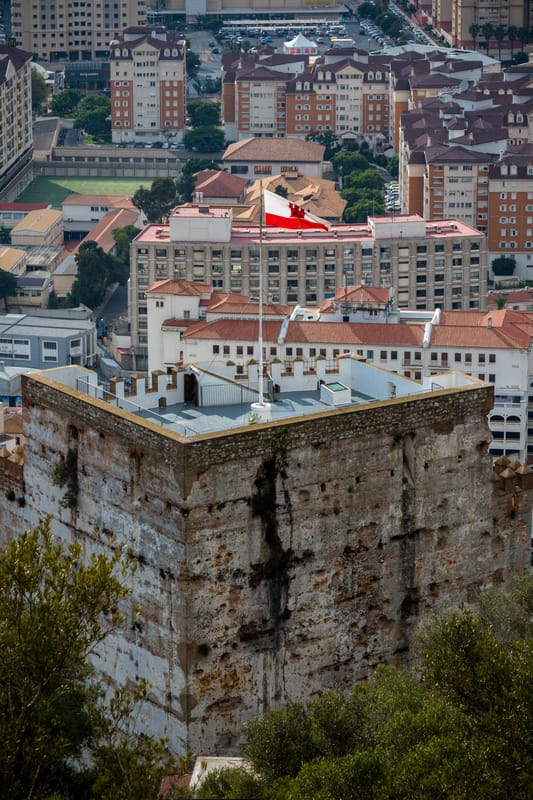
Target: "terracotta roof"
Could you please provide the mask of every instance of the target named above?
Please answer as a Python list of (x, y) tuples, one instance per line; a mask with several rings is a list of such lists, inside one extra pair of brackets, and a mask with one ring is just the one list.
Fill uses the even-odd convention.
[(106, 253), (110, 253), (116, 245), (113, 235), (113, 231), (118, 228), (122, 228), (128, 226), (135, 226), (139, 219), (139, 211), (126, 208), (122, 209), (112, 210), (106, 213), (102, 218), (83, 239), (78, 246), (87, 241), (95, 241)]
[(253, 137), (230, 144), (223, 155), (223, 161), (234, 161), (249, 160), (257, 162), (274, 161), (285, 163), (308, 161), (315, 162), (322, 162), (325, 147), (319, 144), (298, 139), (257, 138)]
[[(288, 325), (284, 343), (335, 344), (349, 346), (374, 346), (421, 347), (426, 326), (420, 324), (305, 322), (290, 321)], [(431, 345), (437, 347), (501, 349), (528, 349), (533, 331), (533, 321), (527, 324), (528, 330), (522, 330), (520, 325), (510, 325), (503, 328), (484, 325), (462, 325), (459, 321), (455, 324), (432, 326)], [(258, 337), (258, 321), (245, 319), (221, 319), (210, 322), (200, 323), (183, 334), (184, 338), (220, 341), (255, 341)], [(266, 342), (276, 342), (279, 335), (281, 322), (265, 320), (263, 326), (263, 337)], [(446, 312), (453, 315), (457, 312)]]
[(203, 193), (205, 199), (211, 197), (234, 198), (239, 199), (248, 182), (246, 178), (235, 175), (219, 170), (204, 170), (195, 174), (195, 191)]
[(321, 307), (320, 311), (325, 313), (333, 310), (335, 301), (357, 302), (358, 301), (373, 304), (380, 304), (384, 305), (388, 303), (390, 299), (390, 290), (387, 288), (356, 285), (357, 286), (342, 287), (337, 290), (334, 298), (327, 299)]
[(147, 289), (147, 293), (162, 293), (175, 295), (192, 296), (198, 296), (207, 295), (211, 297), (213, 290), (211, 285), (182, 280), (177, 281), (166, 279), (154, 283)]
[[(334, 221), (341, 221), (346, 202), (335, 188), (334, 181), (318, 178), (309, 177), (295, 173), (285, 175), (274, 175), (262, 179), (263, 188), (274, 192), (279, 184), (288, 191), (287, 199), (295, 203), (321, 218)], [(234, 224), (256, 224), (259, 220), (260, 194), (260, 181), (256, 180), (247, 191), (243, 206), (249, 206), (241, 212), (236, 209), (234, 211)]]
[(28, 212), (36, 210), (40, 210), (49, 208), (49, 204), (45, 203), (41, 204), (37, 203), (28, 203), (6, 202), (0, 202), (0, 211), (23, 211)]
[(127, 208), (132, 209), (136, 208), (130, 196), (121, 195), (95, 195), (71, 194), (63, 201), (63, 205), (71, 206), (94, 205), (104, 205), (111, 209), (116, 209)]

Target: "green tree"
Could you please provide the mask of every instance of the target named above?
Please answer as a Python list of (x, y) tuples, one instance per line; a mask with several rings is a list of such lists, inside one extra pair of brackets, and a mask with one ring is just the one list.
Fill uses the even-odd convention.
[(306, 140), (315, 142), (321, 144), (325, 147), (324, 156), (324, 160), (330, 160), (340, 147), (337, 136), (330, 130), (327, 131), (319, 132), (312, 132), (306, 136)]
[(92, 309), (96, 308), (102, 301), (113, 270), (112, 258), (100, 247), (93, 241), (89, 240), (81, 244), (75, 258), (77, 266), (77, 276), (73, 284), (69, 300), (74, 305), (83, 304)]
[(365, 189), (381, 191), (384, 186), (384, 180), (380, 174), (374, 169), (370, 168), (361, 171), (353, 172), (344, 177), (344, 185), (346, 189)]
[(507, 29), (507, 36), (509, 41), (510, 47), (510, 51), (511, 59), (515, 58), (514, 57), (514, 49), (516, 42), (518, 38), (518, 27), (514, 25), (509, 25)]
[(74, 128), (81, 129), (94, 138), (100, 140), (110, 140), (111, 130), (110, 117), (111, 107), (109, 98), (102, 95), (88, 95), (79, 103), (74, 120)]
[[(187, 758), (177, 761), (168, 755), (165, 741), (155, 741), (135, 729), (134, 719), (148, 687), (143, 682), (134, 690), (118, 689), (106, 704), (89, 660), (109, 634), (126, 621), (119, 609), (128, 592), (122, 581), (131, 570), (131, 559), (115, 541), (107, 541), (111, 554), (95, 553), (86, 555), (81, 544), (61, 545), (51, 533), (51, 519), (44, 520), (35, 528), (15, 537), (0, 553), (0, 724), (3, 745), (0, 751), (0, 796), (9, 800), (76, 798), (96, 800), (156, 800), (162, 774), (184, 772)], [(100, 539), (95, 531), (96, 549)]]
[(487, 55), (489, 55), (490, 40), (494, 37), (494, 26), (490, 23), (484, 23), (481, 27), (481, 32), (485, 40), (486, 46)]
[(189, 131), (183, 136), (183, 141), (186, 147), (194, 151), (206, 153), (215, 153), (219, 152), (224, 148), (225, 140), (224, 132), (222, 128), (211, 126), (199, 127)]
[(398, 179), (399, 175), (399, 155), (393, 155), (392, 157), (388, 158), (387, 163), (387, 170), (392, 178)]
[(177, 204), (178, 200), (176, 185), (174, 181), (170, 178), (156, 178), (152, 183), (150, 189), (141, 186), (135, 193), (132, 198), (133, 202), (138, 208), (142, 210), (149, 222), (162, 222), (163, 218), (167, 216), (170, 210)]
[(132, 225), (129, 225), (122, 228), (117, 228), (112, 231), (113, 238), (116, 243), (116, 248), (113, 260), (112, 280), (117, 282), (122, 285), (126, 285), (130, 272), (130, 243), (141, 230)]
[(476, 44), (481, 28), (480, 30), (480, 25), (475, 22), (473, 22), (469, 27), (469, 32), (472, 38), (473, 46), (474, 49), (476, 49)]
[(50, 103), (51, 112), (59, 116), (68, 116), (73, 115), (79, 104), (83, 96), (79, 90), (75, 89), (67, 89), (51, 96)]
[(280, 184), (279, 184), (275, 187), (274, 191), (276, 194), (284, 198), (288, 198), (288, 188)]
[(523, 51), (530, 39), (530, 32), (528, 28), (524, 26), (520, 26), (517, 30), (517, 37), (521, 44)]
[(493, 34), (495, 39), (497, 43), (498, 53), (498, 59), (501, 60), (501, 51), (503, 42), (507, 34), (507, 27), (503, 25), (499, 25), (494, 28), (494, 32)]
[[(89, 740), (92, 731), (87, 686), (90, 670), (87, 659), (120, 618), (116, 610), (118, 602), (127, 594), (116, 573), (121, 570), (121, 551), (109, 558), (95, 555), (84, 565), (80, 545), (72, 545), (66, 550), (56, 543), (50, 531), (50, 521), (46, 521), (15, 539), (0, 553), (0, 638), (2, 653), (0, 664), (0, 724), (2, 728), (2, 748), (0, 754), (0, 795), (7, 798), (45, 797), (73, 781), (72, 763), (80, 756), (82, 745)], [(109, 626), (102, 627), (103, 615), (107, 615)]]
[(194, 79), (197, 75), (199, 71), (201, 64), (201, 60), (198, 54), (194, 52), (187, 48), (186, 53), (186, 71), (188, 78)]
[(191, 124), (193, 128), (201, 128), (211, 126), (219, 126), (221, 122), (220, 109), (220, 103), (207, 101), (196, 100), (187, 103), (187, 111), (191, 120)]
[(44, 106), (46, 106), (46, 102), (48, 95), (48, 89), (44, 77), (36, 68), (32, 68), (31, 73), (31, 85), (32, 107), (32, 111), (37, 114), (41, 112)]
[(343, 149), (339, 151), (332, 157), (331, 161), (332, 165), (337, 173), (342, 173), (345, 178), (351, 173), (356, 172), (360, 172), (368, 169), (370, 165), (369, 161), (365, 156), (358, 152), (347, 151)]
[(501, 276), (509, 276), (513, 275), (516, 267), (516, 259), (512, 256), (500, 256), (492, 260), (491, 267), (494, 275)]
[(6, 314), (8, 310), (8, 298), (15, 296), (17, 287), (17, 279), (15, 275), (0, 268), (0, 299), (4, 299), (4, 306)]

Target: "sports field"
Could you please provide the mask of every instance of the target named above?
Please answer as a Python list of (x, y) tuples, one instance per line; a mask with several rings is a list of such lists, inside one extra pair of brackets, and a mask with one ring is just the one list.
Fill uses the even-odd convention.
[(141, 185), (149, 188), (154, 178), (126, 178), (58, 177), (51, 178), (39, 177), (18, 197), (17, 202), (32, 203), (47, 203), (60, 210), (62, 202), (68, 195), (73, 194), (126, 195), (131, 197)]

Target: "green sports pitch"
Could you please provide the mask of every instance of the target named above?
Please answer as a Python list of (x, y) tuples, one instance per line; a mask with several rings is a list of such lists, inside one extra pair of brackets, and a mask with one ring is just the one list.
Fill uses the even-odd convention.
[(141, 185), (147, 188), (151, 186), (153, 178), (114, 178), (70, 177), (66, 178), (58, 177), (51, 178), (39, 177), (17, 198), (17, 202), (26, 203), (49, 203), (53, 208), (61, 209), (62, 203), (66, 197), (72, 194), (103, 195), (121, 195), (132, 196)]

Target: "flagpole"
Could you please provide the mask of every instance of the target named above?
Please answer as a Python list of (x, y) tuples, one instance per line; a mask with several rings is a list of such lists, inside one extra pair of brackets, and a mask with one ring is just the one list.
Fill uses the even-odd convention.
[(259, 229), (259, 240), (260, 244), (259, 263), (259, 404), (264, 405), (264, 381), (263, 374), (264, 370), (263, 355), (263, 183), (260, 179), (260, 206)]
[(260, 180), (260, 191), (259, 244), (260, 248), (259, 253), (259, 320), (258, 343), (259, 350), (258, 367), (258, 385), (259, 401), (251, 404), (252, 414), (251, 421), (267, 421), (270, 417), (270, 412), (271, 404), (264, 399), (264, 379), (263, 375), (264, 369), (263, 344), (263, 187), (262, 180)]

